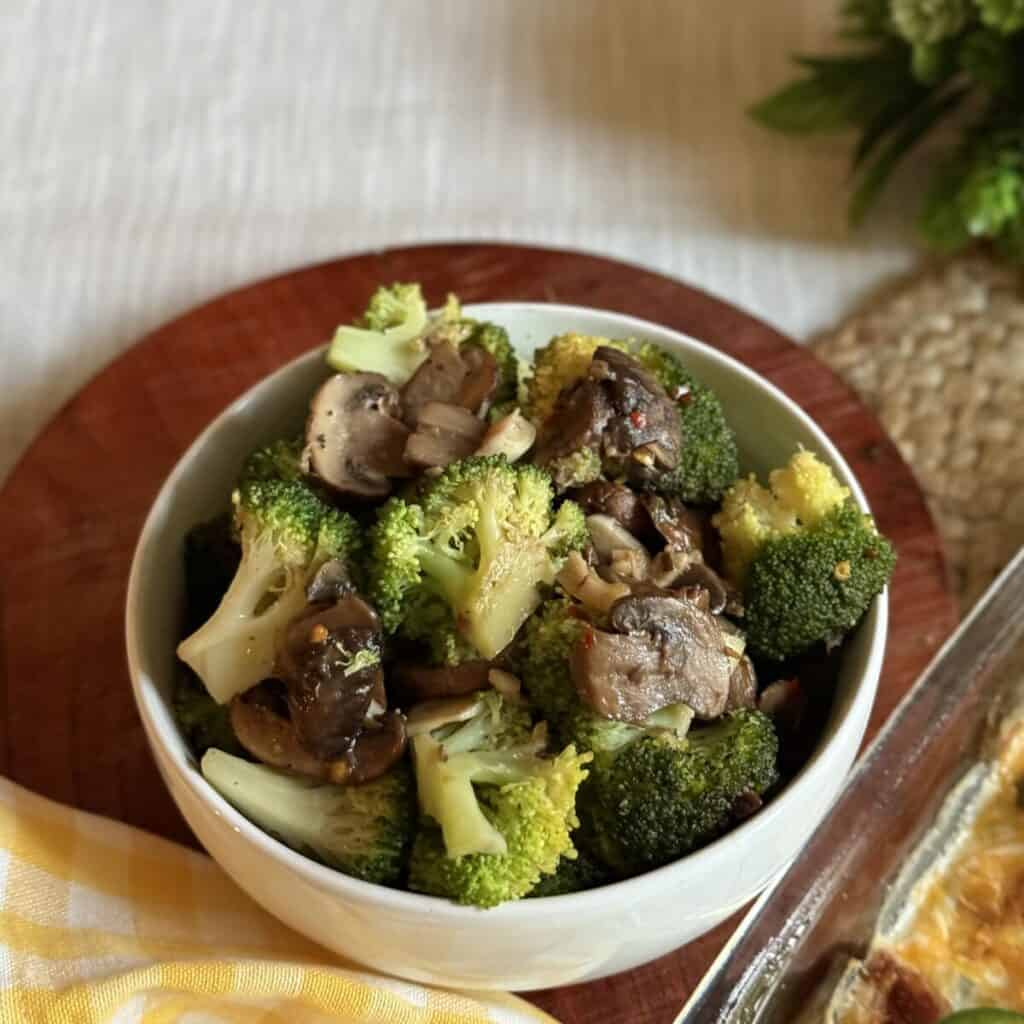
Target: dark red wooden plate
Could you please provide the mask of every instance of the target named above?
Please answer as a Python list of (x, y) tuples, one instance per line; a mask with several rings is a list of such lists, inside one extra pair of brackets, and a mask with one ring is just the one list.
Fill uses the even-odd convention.
[[(565, 251), (489, 244), (449, 244), (406, 248), (355, 256), (286, 274), (218, 298), (152, 333), (112, 364), (65, 406), (30, 448), (3, 488), (0, 508), (0, 770), (24, 786), (58, 800), (186, 842), (195, 842), (170, 800), (148, 751), (128, 683), (123, 644), (123, 604), (131, 554), (149, 504), (175, 461), (204, 425), (229, 402), (279, 365), (328, 338), (336, 325), (358, 315), (378, 282), (419, 279), (432, 303), (454, 290), (464, 301), (537, 300), (583, 304), (644, 317), (706, 341), (758, 370), (804, 407), (831, 436), (864, 486), (881, 528), (895, 541), (901, 557), (892, 585), (891, 631), (879, 695), (869, 731), (874, 732), (950, 631), (957, 617), (938, 536), (914, 478), (877, 421), (846, 385), (815, 357), (763, 323), (715, 298), (658, 274), (603, 258)], [(533, 994), (534, 1001), (565, 1022), (664, 1022), (672, 1019), (737, 922), (735, 917), (710, 935), (643, 968), (604, 981)]]

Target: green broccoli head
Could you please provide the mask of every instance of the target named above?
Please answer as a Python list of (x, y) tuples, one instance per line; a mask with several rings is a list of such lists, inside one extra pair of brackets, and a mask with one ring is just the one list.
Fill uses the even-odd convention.
[(668, 394), (677, 400), (682, 430), (683, 445), (679, 465), (657, 483), (657, 489), (693, 504), (711, 504), (717, 502), (739, 473), (738, 451), (735, 437), (726, 420), (721, 402), (712, 391), (689, 374), (673, 354), (651, 343), (641, 344), (634, 354), (660, 382)]
[(300, 481), (305, 475), (301, 465), (301, 460), (304, 442), (301, 438), (287, 440), (279, 440), (258, 449), (251, 453), (243, 464), (239, 479), (240, 486), (252, 481), (280, 480), (285, 481)]
[(856, 625), (874, 597), (884, 588), (894, 568), (895, 554), (890, 542), (878, 533), (871, 518), (862, 513), (826, 464), (807, 451), (798, 451), (785, 467), (771, 471), (769, 491), (753, 478), (738, 481), (727, 494), (713, 521), (721, 534), (724, 562), (731, 579), (742, 588), (748, 649), (754, 654), (780, 660), (802, 652), (822, 641), (835, 642)]
[(380, 511), (372, 536), (370, 591), (386, 631), (394, 632), (401, 626), (411, 603), (422, 602), (424, 590), (450, 607), (458, 632), (482, 657), (493, 658), (505, 648), (541, 600), (541, 586), (552, 584), (566, 554), (588, 542), (582, 510), (568, 501), (552, 512), (553, 494), (549, 477), (531, 465), (510, 465), (503, 456), (472, 457), (452, 464), (431, 484), (418, 504), (392, 498)]
[(485, 350), (494, 358), (498, 369), (498, 386), (492, 399), (493, 404), (515, 403), (518, 391), (519, 377), (519, 363), (507, 332), (504, 328), (492, 323), (468, 321), (473, 324), (471, 333), (461, 345), (466, 346), (475, 346)]
[(580, 813), (587, 842), (602, 861), (621, 874), (636, 874), (670, 863), (719, 836), (731, 824), (737, 799), (748, 791), (763, 795), (776, 781), (777, 738), (769, 718), (757, 711), (745, 709), (728, 714), (713, 724), (690, 732), (684, 740), (667, 733), (645, 735), (615, 752), (597, 755), (591, 776), (580, 797)]
[(560, 493), (569, 489), (581, 487), (600, 479), (603, 471), (601, 455), (596, 448), (584, 447), (564, 456), (554, 458), (547, 464), (546, 469), (551, 475), (556, 487)]
[[(489, 907), (524, 896), (534, 888), (543, 876), (556, 870), (560, 858), (572, 851), (571, 832), (576, 827), (575, 800), (590, 754), (579, 755), (571, 745), (555, 758), (542, 757), (532, 745), (494, 750), (473, 751), (444, 756), (438, 754), (441, 745), (426, 735), (413, 740), (421, 807), (427, 818), (414, 841), (409, 870), (409, 889), (480, 907)], [(467, 824), (478, 816), (481, 824)], [(440, 828), (432, 823), (441, 818)]]
[(353, 877), (383, 885), (395, 885), (401, 882), (417, 819), (413, 781), (409, 767), (404, 761), (380, 778), (361, 785), (338, 785), (290, 774), (238, 758), (217, 749), (209, 749), (200, 763), (204, 777), (223, 797), (249, 819), (287, 845)]
[(178, 646), (178, 657), (197, 673), (214, 699), (223, 704), (271, 674), (278, 644), (288, 624), (306, 606), (306, 585), (317, 569), (328, 559), (353, 560), (359, 547), (359, 527), (351, 517), (324, 503), (315, 493), (297, 481), (245, 479), (233, 496), (236, 526), (241, 539), (241, 561), (226, 593), (213, 615)]
[(378, 288), (371, 298), (365, 314), (357, 325), (345, 325), (338, 328), (328, 350), (327, 363), (339, 372), (374, 372), (382, 374), (397, 386), (404, 384), (427, 357), (428, 351), (423, 336), (428, 327), (427, 309), (419, 284), (397, 284)]
[(815, 526), (767, 543), (753, 561), (743, 590), (749, 650), (764, 657), (781, 660), (804, 651), (820, 642), (837, 640), (856, 626), (876, 595), (886, 586), (895, 565), (895, 552), (890, 542), (876, 531), (873, 521), (849, 499)]
[(540, 882), (528, 893), (528, 898), (535, 898), (570, 894), (606, 885), (615, 880), (613, 872), (606, 866), (583, 850), (576, 850), (574, 856), (564, 855), (559, 861), (554, 873), (542, 877)]
[(200, 758), (211, 746), (230, 753), (242, 754), (243, 750), (237, 740), (230, 722), (229, 709), (213, 700), (193, 671), (182, 664), (176, 680), (172, 703), (172, 710), (176, 721), (193, 755)]

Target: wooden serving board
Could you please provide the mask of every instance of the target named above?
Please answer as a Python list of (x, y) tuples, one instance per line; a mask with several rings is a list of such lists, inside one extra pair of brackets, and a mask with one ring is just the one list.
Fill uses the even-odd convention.
[[(864, 486), (881, 528), (895, 541), (901, 557), (892, 583), (891, 630), (881, 688), (869, 732), (874, 732), (953, 627), (957, 616), (937, 533), (913, 476), (876, 420), (843, 382), (813, 356), (761, 322), (716, 299), (658, 274), (603, 258), (565, 251), (490, 244), (448, 244), (406, 248), (354, 256), (280, 276), (216, 299), (152, 333), (108, 367), (63, 408), (35, 442), (5, 484), (0, 505), (0, 772), (43, 795), (189, 843), (195, 843), (157, 774), (132, 700), (123, 650), (123, 605), (131, 554), (148, 506), (176, 460), (201, 429), (230, 401), (287, 360), (327, 339), (337, 324), (355, 318), (378, 282), (420, 280), (431, 303), (453, 290), (465, 301), (536, 300), (582, 304), (644, 317), (706, 341), (758, 370), (804, 407), (831, 436)], [(531, 994), (531, 999), (567, 1024), (671, 1021), (738, 921), (738, 915), (707, 936), (645, 967), (600, 982)]]

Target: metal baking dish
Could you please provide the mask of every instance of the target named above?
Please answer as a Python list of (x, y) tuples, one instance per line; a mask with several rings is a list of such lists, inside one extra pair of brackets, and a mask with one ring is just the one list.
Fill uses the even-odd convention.
[[(762, 895), (677, 1018), (677, 1024), (790, 1024), (798, 1020), (822, 1020), (830, 988), (850, 958), (864, 955), (881, 913), (893, 914), (908, 887), (928, 866), (918, 847), (947, 797), (959, 784), (963, 790), (997, 724), (1024, 699), (1024, 553), (1022, 549), (934, 659), (852, 771), (848, 782), (820, 827), (775, 886)], [(909, 870), (906, 866), (912, 852), (917, 856)]]

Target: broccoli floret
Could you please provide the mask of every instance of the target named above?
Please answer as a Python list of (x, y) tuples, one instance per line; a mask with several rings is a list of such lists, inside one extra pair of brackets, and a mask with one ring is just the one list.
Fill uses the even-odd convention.
[(578, 850), (575, 857), (564, 856), (560, 859), (554, 874), (544, 876), (538, 884), (528, 894), (528, 898), (534, 898), (569, 894), (603, 886), (615, 880), (613, 873), (604, 865), (582, 850)]
[(492, 399), (495, 404), (515, 403), (518, 391), (519, 373), (518, 360), (505, 328), (489, 322), (474, 323), (470, 321), (473, 325), (472, 331), (461, 346), (476, 346), (485, 350), (494, 358), (498, 368), (498, 385)]
[(603, 862), (622, 874), (636, 874), (669, 863), (714, 839), (730, 826), (736, 801), (745, 792), (765, 793), (777, 779), (776, 758), (779, 744), (769, 718), (757, 711), (745, 709), (727, 714), (712, 725), (691, 731), (684, 740), (667, 733), (647, 735), (613, 753), (597, 753), (592, 776), (580, 796), (580, 815), (588, 844)]
[(387, 633), (399, 630), (411, 604), (423, 613), (424, 592), (448, 604), (459, 633), (482, 657), (493, 658), (504, 649), (541, 600), (540, 586), (552, 584), (566, 554), (587, 543), (586, 523), (579, 507), (567, 501), (553, 514), (551, 482), (544, 472), (530, 465), (510, 465), (503, 456), (472, 457), (452, 464), (430, 485), (419, 504), (392, 499), (381, 508), (372, 536), (371, 594)]
[[(542, 725), (524, 740), (525, 712), (491, 698), (492, 708), (485, 712), (482, 724), (472, 720), (443, 741), (431, 734), (416, 735), (412, 742), (420, 805), (425, 819), (414, 843), (410, 863), (409, 888), (482, 908), (524, 896), (572, 850), (571, 832), (578, 824), (575, 812), (576, 793), (585, 776), (590, 754), (578, 754), (571, 745), (555, 758), (541, 756), (547, 735)], [(515, 716), (510, 723), (502, 723), (505, 713)]]
[(895, 554), (890, 542), (878, 533), (872, 519), (861, 512), (829, 468), (810, 452), (799, 451), (786, 467), (770, 473), (770, 491), (752, 478), (738, 482), (727, 494), (721, 509), (713, 521), (721, 533), (725, 566), (731, 578), (742, 587), (747, 640), (752, 653), (777, 660), (801, 653), (820, 641), (835, 642), (856, 625), (873, 599), (885, 586), (894, 568)]
[(595, 351), (600, 347), (608, 346), (625, 351), (630, 350), (627, 343), (600, 337), (569, 333), (552, 338), (545, 346), (535, 350), (532, 375), (527, 384), (527, 400), (523, 409), (525, 415), (539, 425), (551, 414), (562, 390), (586, 375)]
[(290, 621), (306, 606), (306, 586), (313, 573), (328, 559), (349, 560), (359, 549), (359, 529), (352, 517), (327, 505), (303, 484), (291, 480), (244, 480), (233, 496), (236, 524), (241, 540), (241, 561), (225, 595), (213, 615), (178, 646), (178, 656), (197, 673), (216, 702), (225, 703), (271, 674), (279, 640)]
[(345, 325), (338, 328), (329, 348), (326, 361), (336, 371), (380, 372), (396, 385), (404, 384), (426, 358), (428, 353), (423, 336), (428, 327), (427, 307), (418, 284), (397, 284), (379, 288), (374, 294), (360, 323), (352, 326)]
[(182, 665), (177, 677), (172, 704), (173, 713), (180, 729), (194, 756), (201, 757), (209, 748), (214, 747), (235, 754), (243, 753), (232, 728), (227, 707), (214, 701), (195, 674), (186, 666)]
[(417, 819), (412, 775), (404, 761), (379, 779), (360, 785), (337, 785), (291, 774), (249, 762), (213, 748), (205, 754), (200, 765), (205, 778), (227, 800), (254, 823), (280, 839), (285, 844), (351, 876), (382, 885), (395, 885), (401, 880)]
[(301, 438), (286, 440), (279, 440), (262, 447), (251, 453), (243, 464), (239, 479), (239, 486), (249, 481), (266, 480), (276, 480), (291, 481), (301, 480), (305, 475), (301, 465), (301, 458), (304, 442)]
[(546, 466), (559, 492), (572, 488), (582, 487), (599, 479), (602, 474), (602, 462), (600, 452), (594, 448), (587, 447), (577, 450), (568, 455), (553, 459)]
[(683, 443), (679, 465), (657, 482), (657, 490), (677, 496), (688, 503), (709, 504), (719, 501), (727, 488), (735, 481), (739, 471), (738, 452), (735, 437), (726, 420), (721, 402), (712, 391), (689, 374), (674, 355), (651, 343), (643, 343), (635, 354), (677, 402), (680, 413)]
[(874, 598), (886, 586), (895, 564), (895, 553), (890, 542), (878, 533), (872, 520), (849, 501), (837, 507), (816, 526), (767, 543), (752, 562), (743, 591), (748, 645), (753, 653), (778, 661), (799, 653), (822, 641), (835, 642), (855, 627)]
[(186, 603), (185, 632), (191, 633), (211, 616), (223, 598), (237, 570), (241, 556), (241, 550), (233, 529), (232, 517), (229, 511), (220, 516), (198, 524), (187, 532), (184, 545), (184, 563)]

